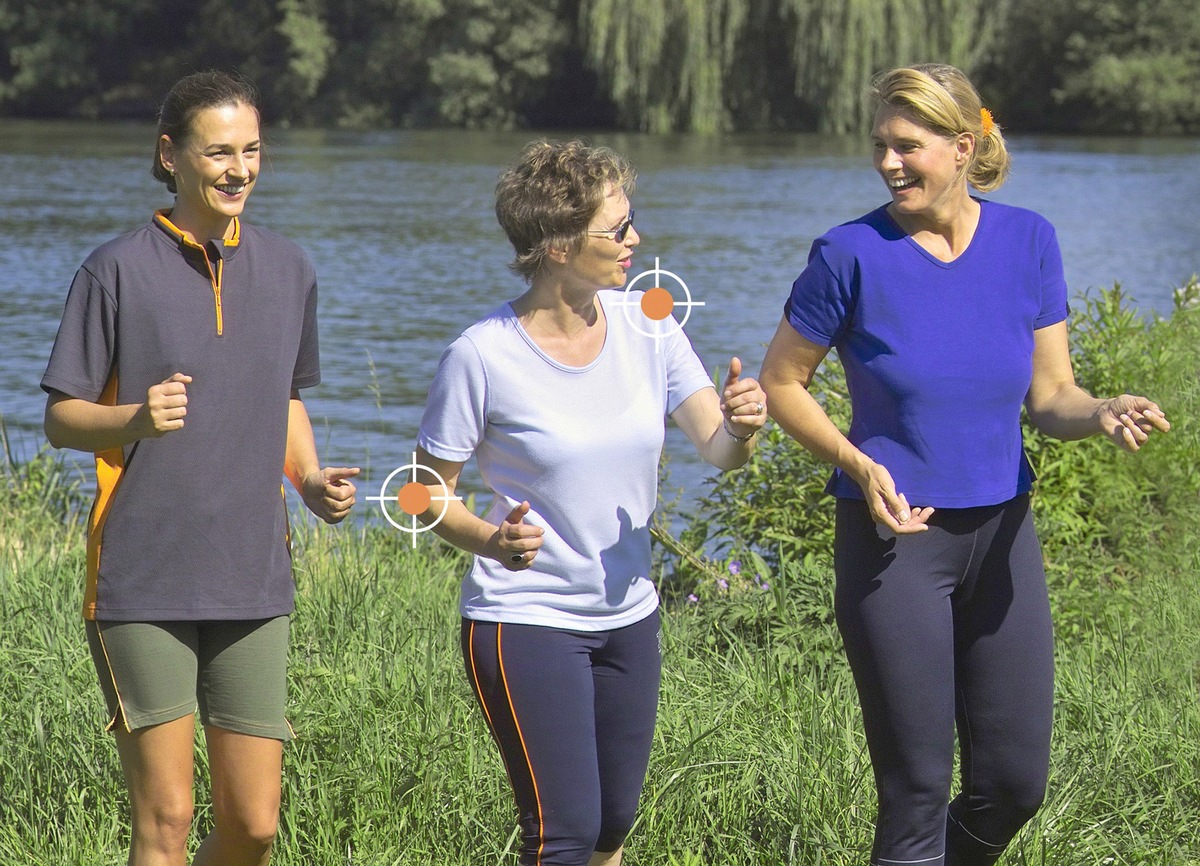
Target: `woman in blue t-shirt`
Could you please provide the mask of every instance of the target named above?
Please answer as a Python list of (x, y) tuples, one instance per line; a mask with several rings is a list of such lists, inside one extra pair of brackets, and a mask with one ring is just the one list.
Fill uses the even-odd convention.
[[(913, 863), (970, 866), (993, 863), (1043, 800), (1048, 769), (1053, 691), (1051, 622), (1041, 555), (1029, 512), (1030, 471), (1021, 444), (1020, 406), (1042, 432), (1067, 441), (1101, 433), (1132, 452), (1170, 425), (1157, 405), (1143, 397), (1092, 398), (1075, 384), (1068, 350), (1066, 286), (1053, 226), (1035, 213), (972, 197), (968, 185), (987, 193), (1003, 184), (1010, 164), (1004, 140), (971, 83), (953, 66), (925, 65), (885, 72), (872, 83), (874, 164), (891, 194), (891, 203), (827, 233), (813, 244), (806, 269), (796, 280), (760, 376), (775, 420), (802, 445), (836, 467), (827, 490), (837, 497), (835, 556), (837, 617), (859, 692), (880, 801), (871, 864)], [(845, 371), (854, 416), (847, 435), (835, 427), (806, 388), (830, 348), (836, 348)], [(956, 727), (962, 760), (961, 793), (948, 805)]]

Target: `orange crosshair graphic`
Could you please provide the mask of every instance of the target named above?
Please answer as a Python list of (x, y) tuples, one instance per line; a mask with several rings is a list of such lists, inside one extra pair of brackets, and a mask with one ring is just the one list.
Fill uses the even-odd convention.
[(414, 481), (406, 484), (401, 488), (397, 496), (398, 503), (402, 511), (412, 516), (423, 514), (430, 506), (432, 498), (427, 486)]
[(648, 318), (654, 321), (661, 321), (669, 317), (672, 313), (674, 305), (674, 298), (668, 290), (657, 286), (646, 291), (641, 298), (640, 305), (643, 314)]

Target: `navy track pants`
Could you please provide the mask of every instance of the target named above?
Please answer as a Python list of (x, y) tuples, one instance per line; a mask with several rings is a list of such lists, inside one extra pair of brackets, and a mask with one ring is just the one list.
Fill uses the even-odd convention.
[[(1048, 773), (1053, 697), (1053, 638), (1043, 565), (1026, 494), (997, 506), (936, 511), (926, 532), (901, 537), (871, 520), (865, 501), (838, 500), (835, 549), (836, 614), (859, 694), (878, 792), (878, 813), (871, 865), (986, 866), (995, 862), (1021, 827), (1035, 814), (1043, 801)], [(961, 793), (949, 801), (956, 731), (961, 757)]]
[(538, 626), (462, 620), (461, 640), (467, 674), (501, 752), (517, 802), (521, 832), (520, 863), (533, 866), (586, 866), (594, 851), (613, 851), (621, 846), (633, 823), (649, 760), (657, 708), (660, 675), (659, 618), (657, 611), (637, 623), (611, 631), (583, 632)]

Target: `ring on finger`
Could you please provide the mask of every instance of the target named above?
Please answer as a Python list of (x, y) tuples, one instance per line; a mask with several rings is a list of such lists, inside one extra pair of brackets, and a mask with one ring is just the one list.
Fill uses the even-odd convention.
[(513, 564), (524, 562), (524, 555), (520, 553), (515, 553), (510, 556), (510, 562), (515, 563)]
[(763, 414), (765, 410), (765, 405), (761, 402), (756, 402), (756, 408), (755, 415), (759, 416)]

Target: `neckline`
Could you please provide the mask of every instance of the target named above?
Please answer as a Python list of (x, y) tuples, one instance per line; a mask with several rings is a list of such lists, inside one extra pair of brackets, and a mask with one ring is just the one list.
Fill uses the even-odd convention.
[(605, 301), (605, 290), (599, 290), (595, 296), (605, 320), (606, 328), (604, 340), (595, 358), (587, 364), (582, 366), (572, 366), (559, 361), (542, 349), (521, 323), (511, 301), (505, 302), (505, 311), (517, 331), (530, 348), (543, 360), (556, 369), (570, 373), (584, 373), (596, 367), (606, 355), (610, 343), (612, 319)]
[(989, 210), (987, 200), (971, 196), (980, 206), (979, 218), (970, 242), (962, 252), (955, 258), (949, 261), (941, 260), (920, 244), (896, 221), (885, 204), (881, 209), (889, 224), (897, 230), (905, 242), (929, 262), (945, 270), (949, 270), (958, 266), (969, 258), (977, 246), (980, 235), (984, 230)]

